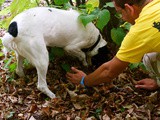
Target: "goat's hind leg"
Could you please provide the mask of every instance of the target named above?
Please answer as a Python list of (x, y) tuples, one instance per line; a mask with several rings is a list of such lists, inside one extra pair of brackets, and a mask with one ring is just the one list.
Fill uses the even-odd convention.
[(38, 84), (37, 88), (42, 92), (51, 98), (55, 98), (56, 97), (55, 94), (50, 91), (47, 85), (46, 78), (46, 76), (48, 68), (48, 55), (49, 54), (45, 55), (41, 53), (42, 54), (36, 57), (38, 58), (36, 62), (37, 62), (35, 65), (37, 70), (38, 78)]
[(36, 43), (36, 48), (40, 48), (38, 49), (34, 49), (32, 52), (34, 53), (34, 57), (32, 61), (37, 70), (38, 78), (38, 84), (37, 88), (42, 92), (51, 98), (55, 98), (56, 97), (54, 93), (50, 91), (47, 85), (46, 78), (48, 67), (49, 61), (49, 57), (47, 49), (45, 45), (46, 44), (39, 44), (43, 41), (40, 41), (40, 43)]
[(15, 51), (16, 55), (17, 63), (16, 73), (17, 73), (19, 77), (24, 77), (25, 75), (23, 69), (23, 63), (24, 57), (23, 57), (16, 52)]
[(32, 41), (27, 43), (23, 43), (26, 45), (20, 45), (24, 47), (20, 49), (21, 54), (23, 54), (25, 58), (29, 60), (31, 64), (33, 64), (36, 68), (38, 76), (38, 83), (37, 88), (42, 92), (51, 98), (55, 98), (55, 94), (50, 91), (47, 85), (46, 78), (46, 76), (48, 68), (49, 60), (48, 56), (48, 52), (45, 44), (43, 38), (39, 37), (33, 38), (35, 39), (31, 38), (27, 38), (27, 36), (25, 40), (23, 37), (23, 41), (29, 41), (27, 40), (32, 39)]

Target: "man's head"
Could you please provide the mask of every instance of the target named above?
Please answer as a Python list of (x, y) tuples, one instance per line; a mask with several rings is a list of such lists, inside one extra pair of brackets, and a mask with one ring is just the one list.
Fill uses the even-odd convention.
[(113, 0), (117, 6), (123, 8), (121, 9), (125, 9), (125, 4), (131, 5), (135, 5), (139, 6), (139, 7), (144, 5), (144, 3), (148, 0)]
[(144, 6), (152, 0), (113, 0), (113, 2), (118, 13), (119, 12), (121, 15), (122, 13), (122, 19), (132, 24), (136, 23), (135, 22), (135, 18), (136, 19), (138, 18), (141, 11)]

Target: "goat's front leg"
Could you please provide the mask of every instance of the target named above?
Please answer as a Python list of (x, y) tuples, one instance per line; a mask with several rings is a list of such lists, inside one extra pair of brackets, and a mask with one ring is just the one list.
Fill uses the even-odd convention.
[(92, 64), (92, 59), (90, 58), (93, 58), (89, 55), (87, 55), (86, 58), (88, 65), (91, 66)]
[(88, 66), (88, 64), (86, 60), (86, 56), (84, 52), (80, 49), (81, 48), (75, 45), (70, 45), (68, 46), (67, 46), (64, 48), (65, 50), (69, 55), (77, 57), (81, 62), (82, 60), (82, 62), (84, 66)]

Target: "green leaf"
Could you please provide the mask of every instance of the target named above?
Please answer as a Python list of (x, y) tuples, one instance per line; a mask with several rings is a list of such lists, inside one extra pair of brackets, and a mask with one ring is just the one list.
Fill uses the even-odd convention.
[(69, 2), (69, 0), (54, 0), (55, 4), (58, 5), (62, 5)]
[(74, 5), (73, 7), (70, 3), (65, 3), (63, 7), (65, 8), (63, 9), (67, 9), (65, 10), (72, 8), (74, 9)]
[(0, 22), (0, 27), (3, 28), (7, 29), (10, 22), (12, 18), (10, 17), (9, 17), (1, 21)]
[(62, 48), (56, 47), (51, 48), (51, 51), (49, 53), (49, 60), (52, 61), (55, 59), (55, 56), (61, 57), (64, 56), (64, 50)]
[(126, 22), (123, 24), (119, 26), (122, 27), (127, 30), (129, 31), (131, 26), (132, 26), (130, 23)]
[(10, 6), (9, 6), (4, 9), (0, 11), (0, 15), (7, 15), (10, 11)]
[(9, 112), (8, 116), (7, 114), (7, 119), (12, 118), (14, 116), (15, 112)]
[(99, 6), (99, 0), (88, 0), (86, 4), (86, 5), (90, 5), (89, 4), (93, 6), (91, 7), (95, 7), (94, 8)]
[(9, 71), (11, 72), (15, 71), (17, 64), (15, 63), (11, 64), (9, 67)]
[(0, 52), (0, 57), (4, 56), (3, 52)]
[(51, 53), (55, 55), (55, 56), (59, 56), (60, 57), (64, 56), (64, 50), (61, 48), (57, 47), (54, 47), (51, 49)]
[(98, 17), (98, 15), (101, 10), (98, 8), (96, 8), (89, 14), (94, 15), (97, 17)]
[(139, 64), (140, 68), (141, 68), (145, 71), (147, 71), (146, 66), (142, 63), (144, 62), (140, 62), (140, 66)]
[(5, 0), (1, 0), (0, 3), (0, 7), (4, 2)]
[(104, 9), (105, 10), (100, 11), (98, 14), (98, 19), (96, 25), (101, 31), (102, 31), (105, 25), (107, 25), (108, 21), (109, 23), (110, 17), (110, 12), (109, 11)]
[(66, 71), (67, 72), (71, 71), (70, 70), (70, 65), (68, 64), (61, 64), (62, 69)]
[(99, 6), (99, 0), (88, 0), (86, 4), (86, 9), (88, 12), (89, 13), (93, 11), (93, 10)]
[(122, 111), (120, 112), (124, 112), (125, 110), (125, 108), (123, 106), (120, 110)]
[(96, 113), (99, 114), (102, 112), (102, 108), (98, 108), (97, 110), (96, 108)]
[(13, 58), (12, 56), (11, 58), (8, 59), (10, 60), (5, 60), (5, 62), (4, 60), (5, 64), (4, 68), (9, 68), (9, 64), (10, 64)]
[(88, 23), (89, 23), (93, 21), (94, 19), (95, 21), (96, 16), (95, 15), (81, 14), (79, 17), (79, 18), (85, 27)]
[[(7, 18), (0, 22), (0, 26), (4, 28), (8, 28), (7, 27), (12, 19), (19, 13), (20, 13), (25, 10), (30, 8), (35, 7), (39, 4), (36, 4), (40, 1), (38, 0), (13, 0), (13, 1), (10, 6), (1, 11), (0, 10), (0, 15), (6, 15), (10, 13), (11, 15), (11, 16)], [(18, 4), (18, 8), (17, 6)]]
[(114, 8), (114, 6), (113, 2), (107, 2), (106, 5), (102, 6), (105, 7), (109, 7)]
[(111, 37), (114, 42), (118, 45), (120, 46), (122, 41), (123, 41), (124, 38), (126, 34), (124, 30), (123, 29), (119, 27), (120, 28), (115, 29), (117, 28), (113, 28), (111, 31)]
[(133, 63), (129, 64), (130, 69), (132, 70), (136, 68), (140, 67), (144, 70), (146, 70), (146, 69), (145, 65), (141, 62), (137, 63)]
[(26, 59), (24, 59), (23, 64), (26, 69), (30, 68), (31, 66), (30, 62)]
[(50, 53), (49, 51), (49, 61), (53, 61), (55, 59), (55, 55), (52, 53), (52, 49)]
[(129, 64), (129, 66), (131, 70), (137, 68), (138, 68), (139, 64), (140, 63), (133, 63)]

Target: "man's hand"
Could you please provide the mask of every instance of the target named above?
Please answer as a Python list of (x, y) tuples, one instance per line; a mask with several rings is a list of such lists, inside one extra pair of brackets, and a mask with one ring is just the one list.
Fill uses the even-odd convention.
[(68, 80), (69, 80), (73, 83), (78, 85), (79, 83), (80, 85), (80, 82), (83, 76), (87, 76), (86, 75), (83, 71), (79, 70), (74, 67), (71, 68), (71, 69), (73, 73), (67, 72), (66, 76)]
[(137, 88), (141, 88), (151, 90), (156, 90), (158, 87), (157, 83), (154, 79), (146, 78), (147, 79), (143, 79), (137, 82), (138, 83), (134, 86)]

